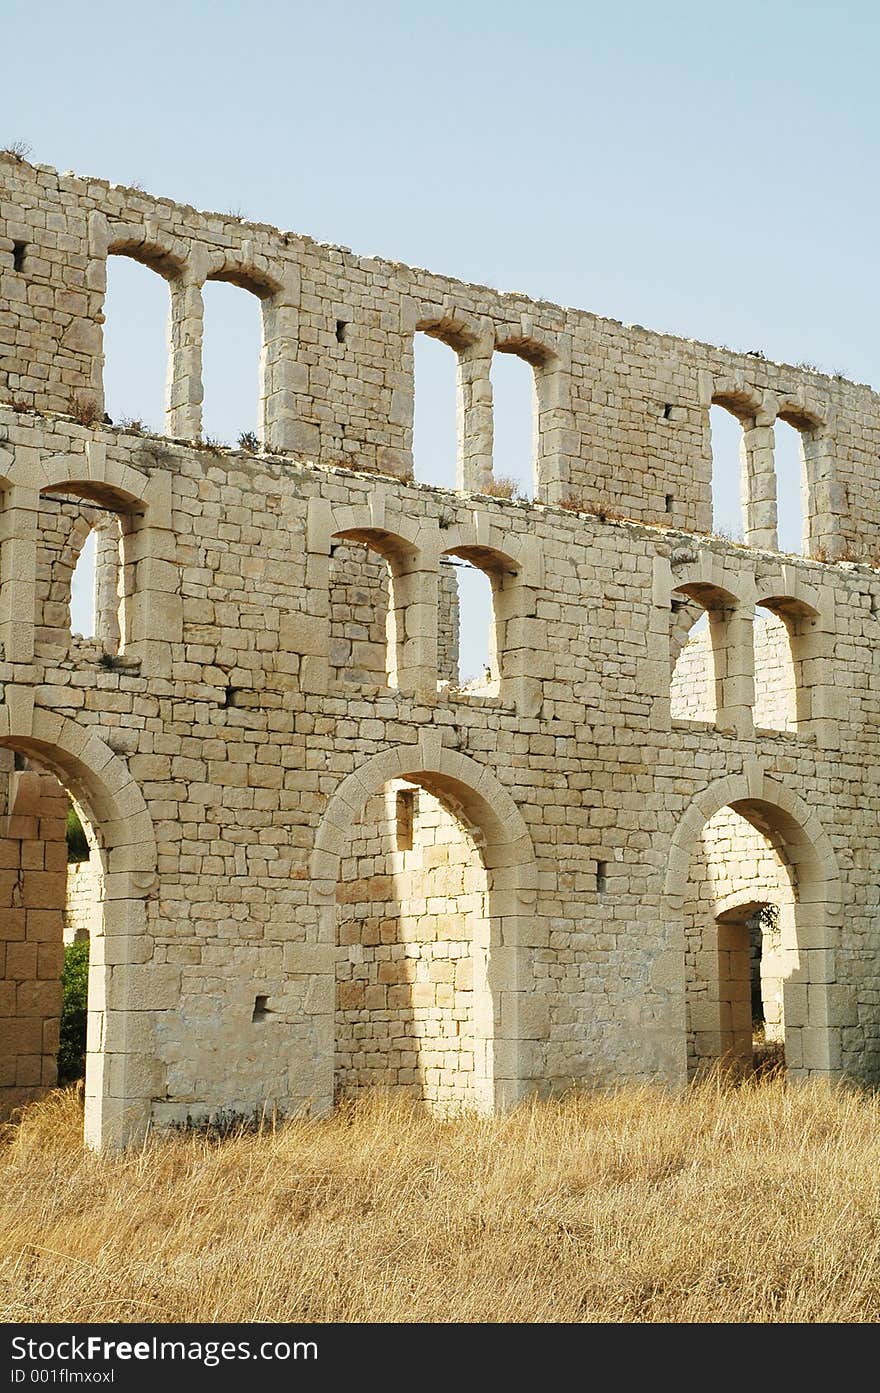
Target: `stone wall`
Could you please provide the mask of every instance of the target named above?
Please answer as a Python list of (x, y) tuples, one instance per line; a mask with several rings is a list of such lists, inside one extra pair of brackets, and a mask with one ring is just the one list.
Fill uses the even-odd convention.
[(230, 281), (260, 298), (263, 313), (262, 430), (266, 443), (307, 460), (375, 469), (406, 478), (412, 475), (413, 337), (419, 331), (444, 339), (459, 360), (459, 477), (470, 491), (492, 485), (491, 359), (494, 352), (513, 352), (533, 366), (537, 392), (537, 498), (610, 515), (707, 533), (711, 525), (711, 448), (708, 409), (716, 401), (741, 418), (747, 457), (746, 541), (775, 547), (774, 421), (781, 418), (802, 432), (808, 490), (806, 517), (809, 553), (875, 559), (880, 491), (873, 463), (880, 451), (880, 402), (869, 388), (804, 368), (769, 362), (759, 352), (735, 353), (490, 288), (471, 285), (223, 214), (203, 213), (145, 193), (0, 156), (0, 296), (7, 307), (0, 344), (0, 388), (9, 401), (43, 410), (103, 413), (102, 322), (108, 254), (134, 257), (168, 281), (171, 320), (167, 433), (182, 439), (199, 438), (201, 409), (202, 287), (210, 278)]
[[(56, 1083), (60, 1017), (66, 856), (65, 828), (68, 799), (52, 774), (7, 769), (3, 778), (5, 806), (0, 822), (0, 951), (3, 973), (0, 987), (0, 1117), (5, 1118), (17, 1107), (41, 1096)], [(1, 752), (11, 767), (7, 751)]]
[(70, 863), (67, 868), (67, 881), (64, 917), (64, 944), (87, 940), (101, 931), (101, 908), (103, 897), (102, 877), (98, 857), (88, 861)]
[[(354, 1080), (410, 1068), (367, 989), (429, 985), (438, 1017), (424, 1054), (444, 1058), (456, 1006), (439, 950), (419, 958), (428, 979), (384, 984), (360, 934), (370, 1019), (340, 1017), (338, 886), (344, 923), (394, 919), (399, 947), (417, 883), (348, 901), (354, 862), (390, 863), (377, 803), (391, 784), (416, 785), (479, 843), (484, 909), (462, 913), (459, 889), (437, 891), (436, 944), (461, 949), (483, 935), (485, 987), (473, 992), (474, 1101), (501, 1107), (526, 1094), (623, 1079), (685, 1079), (698, 953), (730, 952), (717, 928), (763, 877), (760, 833), (786, 866), (796, 953), (783, 986), (786, 1058), (797, 1073), (880, 1079), (878, 672), (879, 572), (857, 561), (828, 561), (831, 533), (861, 556), (878, 523), (876, 398), (865, 389), (363, 258), (288, 235), (4, 159), (0, 453), (0, 744), (57, 771), (97, 834), (104, 889), (100, 930), (91, 941), (87, 1131), (92, 1142), (115, 1142), (145, 1127), (233, 1110), (327, 1108), (338, 1090), (337, 1058)], [(169, 278), (174, 308), (170, 436), (159, 438), (65, 411), (69, 391), (99, 397), (104, 257), (112, 250), (144, 259)], [(200, 282), (218, 274), (260, 292), (266, 315), (264, 444), (256, 453), (198, 445)], [(461, 365), (463, 491), (448, 492), (409, 481), (412, 334), (418, 330), (454, 340)], [(516, 503), (485, 494), (489, 421), (484, 385), (491, 350), (526, 354), (542, 381), (538, 501)], [(768, 421), (776, 410), (811, 421), (812, 559), (778, 556), (767, 520)], [(707, 535), (707, 402), (719, 393), (746, 419), (754, 484), (749, 547)], [(450, 687), (449, 556), (477, 564), (493, 579), (499, 674), (492, 689)], [(116, 538), (105, 557), (105, 605), (123, 632), (81, 640), (67, 633), (66, 585), (83, 520), (64, 531), (59, 496), (112, 515)], [(785, 619), (795, 688), (796, 728), (768, 729), (756, 693), (754, 617), (758, 605)], [(715, 663), (715, 714), (685, 721), (672, 711), (672, 662), (696, 606), (707, 609)], [(444, 1107), (466, 1097), (464, 1031), (456, 1062), (426, 1064), (422, 1091)], [(389, 574), (391, 684), (376, 682), (383, 633), (373, 581)], [(753, 830), (730, 842), (701, 834), (728, 807)], [(726, 908), (700, 890), (716, 859), (733, 878)], [(390, 1043), (354, 1059), (358, 1025)], [(691, 927), (695, 899), (706, 906), (701, 949)]]
[[(477, 1059), (482, 1077), (475, 1085), (475, 1055), (479, 1057), (474, 1004), (474, 956), (485, 958), (488, 928), (487, 881), (478, 848), (455, 814), (424, 789), (398, 782), (370, 801), (353, 831), (341, 870), (336, 1023), (336, 1092), (342, 1096), (369, 1085), (407, 1092), (434, 1105), (475, 1105), (485, 1081), (485, 1059)], [(485, 1032), (485, 1001), (481, 1026)], [(478, 977), (485, 982), (485, 966)]]

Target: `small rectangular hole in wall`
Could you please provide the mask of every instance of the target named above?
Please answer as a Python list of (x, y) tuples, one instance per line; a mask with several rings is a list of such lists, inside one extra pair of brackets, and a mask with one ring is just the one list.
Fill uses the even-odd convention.
[(416, 789), (405, 789), (397, 791), (396, 800), (396, 846), (398, 851), (411, 851), (413, 846)]
[(665, 512), (670, 515), (673, 511), (674, 497), (671, 493), (670, 494), (665, 495)]
[(265, 1022), (271, 1013), (268, 1004), (268, 997), (265, 995), (256, 995), (252, 1017), (252, 1022)]
[(27, 243), (19, 241), (13, 241), (13, 267), (16, 272), (23, 272)]
[(671, 403), (665, 403), (663, 410), (663, 418), (667, 420), (671, 419), (673, 407)]
[(596, 862), (596, 890), (597, 894), (602, 894), (606, 892), (607, 886), (607, 861), (601, 860)]
[(23, 771), (26, 767), (26, 757), (17, 751), (13, 751), (13, 767), (15, 771)]
[(341, 320), (336, 320), (336, 339), (338, 343), (342, 343), (346, 342), (348, 325), (347, 321)]

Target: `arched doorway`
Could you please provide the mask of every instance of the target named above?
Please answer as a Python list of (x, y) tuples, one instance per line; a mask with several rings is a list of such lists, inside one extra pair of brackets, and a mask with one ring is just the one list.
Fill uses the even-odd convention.
[[(146, 933), (146, 901), (156, 885), (156, 845), (149, 813), (123, 761), (94, 734), (64, 718), (32, 707), (28, 691), (9, 685), (0, 712), (0, 757), (3, 761), (6, 817), (1, 829), (8, 852), (35, 860), (33, 892), (19, 895), (25, 913), (13, 925), (22, 946), (16, 981), (25, 982), (30, 957), (35, 959), (35, 982), (39, 984), (40, 943), (44, 943), (45, 991), (32, 994), (42, 1030), (57, 1017), (56, 937), (62, 919), (63, 889), (58, 883), (61, 867), (46, 863), (46, 837), (62, 817), (69, 794), (88, 822), (97, 852), (97, 873), (103, 889), (92, 920), (88, 999), (88, 1035), (85, 1078), (85, 1140), (93, 1148), (121, 1145), (144, 1131), (158, 1084), (158, 1067), (152, 1041), (153, 1011), (176, 1006), (171, 984), (151, 962), (151, 942)], [(51, 1085), (51, 1044), (47, 1036), (40, 1063), (40, 1086)]]
[(695, 799), (679, 822), (670, 853), (666, 878), (666, 913), (682, 965), (678, 1017), (682, 1046), (680, 1056), (683, 1076), (715, 1058), (750, 1063), (745, 1038), (751, 1039), (751, 973), (745, 930), (750, 912), (768, 903), (779, 907), (780, 941), (768, 959), (768, 992), (774, 971), (779, 979), (779, 1014), (787, 1070), (794, 1075), (835, 1075), (841, 1067), (841, 1027), (849, 1022), (850, 1005), (846, 990), (836, 982), (835, 942), (840, 922), (839, 876), (833, 850), (815, 814), (797, 796), (752, 764), (746, 773), (718, 780)]
[(331, 799), (318, 830), (311, 865), (311, 900), (318, 912), (319, 941), (329, 952), (323, 980), (323, 1015), (332, 1049), (322, 1063), (317, 1093), (324, 1101), (376, 1084), (403, 1090), (442, 1110), (464, 1106), (486, 1111), (515, 1102), (526, 1090), (529, 1077), (540, 1077), (540, 1052), (547, 1032), (533, 989), (527, 944), (538, 931), (534, 915), (536, 872), (531, 838), (514, 802), (488, 769), (428, 738), (417, 747), (399, 747), (378, 756), (344, 780)]

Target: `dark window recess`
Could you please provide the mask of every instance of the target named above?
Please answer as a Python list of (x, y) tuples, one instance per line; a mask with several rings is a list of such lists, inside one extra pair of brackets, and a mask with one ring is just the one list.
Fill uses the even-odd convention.
[(252, 1021), (256, 1023), (266, 1021), (271, 1014), (268, 1004), (268, 997), (265, 995), (256, 995), (252, 1017)]
[(668, 515), (673, 512), (674, 496), (668, 493), (665, 497), (665, 511)]
[(241, 689), (228, 685), (225, 689), (222, 705), (223, 709), (228, 709), (238, 705), (237, 699), (240, 695)]
[(15, 771), (23, 771), (26, 767), (26, 760), (25, 756), (17, 751), (13, 751), (13, 767)]
[(15, 271), (19, 272), (23, 271), (27, 245), (25, 242), (13, 241), (13, 266)]
[(671, 417), (673, 408), (671, 403), (665, 403), (663, 410), (663, 415), (664, 419), (669, 420)]
[(337, 342), (342, 343), (346, 342), (348, 325), (348, 322), (341, 320), (337, 320), (335, 332)]
[(596, 890), (598, 894), (604, 894), (607, 888), (607, 861), (601, 860), (596, 862)]
[(396, 797), (396, 842), (397, 850), (402, 852), (412, 850), (413, 846), (415, 811), (415, 799), (416, 793), (414, 789), (398, 790)]

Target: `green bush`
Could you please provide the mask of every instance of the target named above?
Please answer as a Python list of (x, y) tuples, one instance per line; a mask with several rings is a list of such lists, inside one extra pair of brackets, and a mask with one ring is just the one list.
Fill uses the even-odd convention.
[(80, 820), (72, 804), (68, 807), (66, 830), (68, 863), (77, 863), (89, 860), (90, 850), (86, 836)]
[(84, 1077), (85, 1069), (89, 945), (88, 939), (67, 945), (65, 949), (62, 977), (62, 1009), (60, 1029), (60, 1044), (58, 1056), (58, 1073), (59, 1083), (69, 1083)]

